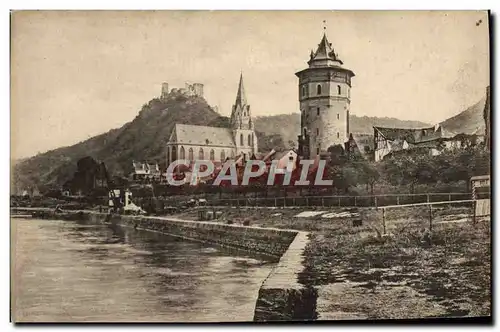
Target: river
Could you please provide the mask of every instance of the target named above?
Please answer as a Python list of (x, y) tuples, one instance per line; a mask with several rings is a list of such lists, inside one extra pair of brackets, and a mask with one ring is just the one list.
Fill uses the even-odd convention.
[(200, 243), (187, 241), (157, 233), (130, 229), (117, 226), (99, 225), (53, 220), (19, 219), (11, 219), (12, 250), (11, 279), (12, 306), (13, 319), (17, 322), (191, 322), (252, 321), (258, 291), (260, 286), (274, 265), (257, 256)]

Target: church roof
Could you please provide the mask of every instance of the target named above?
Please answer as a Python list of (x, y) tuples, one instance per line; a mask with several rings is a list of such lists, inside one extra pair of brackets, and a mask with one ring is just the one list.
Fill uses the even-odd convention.
[(319, 60), (331, 60), (339, 62), (340, 64), (344, 63), (339, 59), (338, 54), (336, 54), (333, 48), (331, 42), (330, 44), (327, 38), (326, 34), (325, 32), (321, 41), (318, 45), (316, 52), (312, 52), (310, 62), (316, 61)]
[(240, 105), (242, 106), (247, 104), (246, 96), (244, 87), (242, 73), (240, 75), (240, 79), (237, 93), (235, 105)]
[(231, 129), (225, 128), (203, 126), (180, 124), (176, 124), (173, 131), (173, 135), (171, 137), (172, 143), (197, 145), (202, 146), (214, 146), (235, 147), (235, 145)]

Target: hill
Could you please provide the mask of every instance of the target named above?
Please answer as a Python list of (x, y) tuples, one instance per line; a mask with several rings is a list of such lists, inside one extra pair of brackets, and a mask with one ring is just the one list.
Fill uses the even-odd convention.
[[(165, 167), (165, 146), (175, 123), (224, 127), (229, 126), (229, 119), (219, 114), (211, 108), (203, 98), (185, 96), (177, 93), (164, 101), (153, 99), (143, 106), (136, 118), (122, 126), (74, 145), (60, 148), (29, 158), (17, 161), (13, 167), (12, 190), (34, 186), (38, 186), (42, 191), (48, 187), (58, 187), (71, 178), (76, 170), (76, 162), (83, 157), (90, 156), (99, 162), (104, 162), (109, 173), (113, 175), (126, 175), (131, 171), (133, 160), (152, 162), (158, 162), (161, 166)], [(282, 149), (296, 146), (297, 135), (300, 131), (300, 119), (299, 114), (285, 114), (255, 118), (255, 125), (261, 151), (268, 151), (274, 148)], [(353, 132), (372, 133), (372, 125), (387, 126), (427, 126), (427, 124), (415, 121), (403, 121), (391, 118), (360, 117), (352, 116), (351, 127)]]
[(110, 131), (74, 145), (57, 149), (29, 158), (17, 163), (14, 168), (13, 183), (18, 187), (30, 186), (59, 185), (70, 179), (76, 170), (76, 164), (77, 160), (86, 156), (90, 156), (97, 160), (104, 162), (110, 174), (123, 175), (128, 173), (131, 169), (132, 160), (136, 160), (165, 163), (165, 146), (175, 123), (192, 124), (196, 125), (227, 126), (228, 119), (221, 116), (210, 107), (203, 98), (195, 97), (187, 97), (179, 94), (173, 96), (165, 101), (154, 99), (144, 105), (135, 119), (119, 128)]
[(472, 134), (484, 134), (485, 132), (484, 110), (486, 101), (489, 96), (488, 94), (479, 101), (465, 110), (454, 116), (440, 123), (441, 127), (446, 130), (453, 133), (458, 134), (462, 133), (471, 135)]
[[(256, 117), (254, 121), (257, 130), (268, 135), (272, 134), (280, 136), (286, 147), (291, 147), (296, 146), (297, 137), (300, 132), (300, 114), (296, 113), (290, 114), (283, 114), (271, 116)], [(403, 120), (394, 118), (382, 117), (371, 117), (365, 116), (359, 117), (351, 114), (350, 119), (350, 130), (352, 133), (363, 134), (373, 134), (373, 126), (393, 127), (414, 128), (427, 127), (430, 125), (419, 121)]]

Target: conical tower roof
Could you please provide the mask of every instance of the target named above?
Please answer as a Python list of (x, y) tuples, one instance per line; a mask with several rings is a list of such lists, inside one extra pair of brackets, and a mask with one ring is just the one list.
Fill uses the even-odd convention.
[(339, 64), (343, 64), (343, 62), (339, 59), (338, 54), (336, 54), (332, 45), (328, 40), (326, 34), (324, 32), (323, 37), (318, 45), (316, 52), (312, 52), (311, 54), (309, 63), (316, 61), (326, 60), (335, 61), (339, 63)]

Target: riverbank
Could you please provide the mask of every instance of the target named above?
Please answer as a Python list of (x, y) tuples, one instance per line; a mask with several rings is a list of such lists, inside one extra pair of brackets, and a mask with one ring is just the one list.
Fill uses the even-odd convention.
[[(91, 223), (103, 223), (159, 232), (187, 239), (234, 248), (246, 250), (269, 256), (271, 260), (278, 262), (264, 282), (260, 290), (256, 303), (254, 321), (292, 320), (315, 319), (316, 294), (297, 282), (299, 274), (304, 268), (302, 264), (304, 251), (307, 244), (307, 232), (278, 228), (231, 225), (213, 222), (202, 222), (161, 217), (132, 216), (100, 213), (92, 211), (85, 211), (56, 213), (50, 209), (13, 208), (12, 213), (32, 213), (41, 218), (49, 218), (69, 220), (87, 221)], [(308, 304), (301, 307), (295, 304), (302, 303)]]
[[(308, 288), (317, 291), (317, 320), (404, 319), (434, 317), (466, 317), (491, 316), (491, 289), (490, 285), (491, 269), (491, 227), (488, 219), (482, 219), (473, 224), (468, 208), (459, 207), (433, 209), (433, 227), (429, 230), (429, 210), (421, 208), (403, 208), (385, 212), (387, 235), (383, 235), (382, 211), (372, 209), (243, 209), (223, 209), (223, 217), (237, 224), (243, 222), (260, 227), (294, 229), (308, 232), (309, 241), (305, 250), (303, 263), (304, 269), (299, 275), (298, 282)], [(189, 218), (191, 211), (175, 216), (179, 218)]]
[[(421, 208), (403, 208), (387, 212), (385, 216), (387, 235), (383, 235), (383, 228), (380, 210), (368, 209), (230, 209), (218, 209), (222, 214), (221, 222), (189, 222), (197, 218), (197, 208), (169, 218), (143, 217), (147, 219), (168, 219), (178, 222), (217, 225), (221, 228), (263, 229), (263, 233), (283, 230), (296, 234), (283, 254), (277, 267), (283, 272), (271, 273), (261, 287), (255, 312), (255, 320), (308, 320), (406, 319), (432, 317), (466, 317), (491, 316), (491, 280), (490, 223), (488, 218), (473, 223), (468, 207), (448, 207), (433, 210), (433, 228), (429, 229), (428, 211)], [(305, 235), (307, 241), (299, 242), (297, 234)], [(294, 241), (301, 244), (300, 249), (294, 253)], [(287, 266), (293, 266), (293, 272), (285, 270)], [(293, 253), (293, 260), (287, 256), (287, 252)]]

